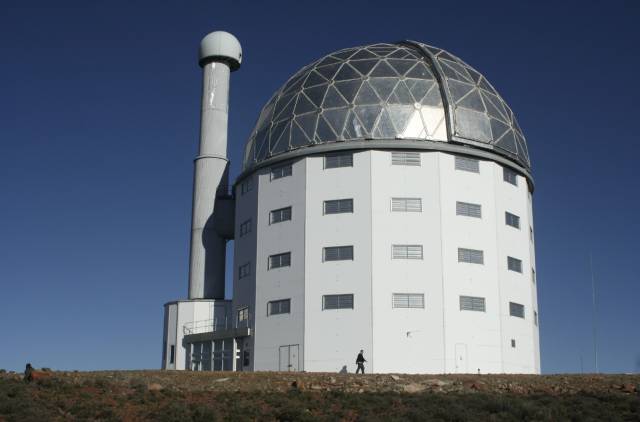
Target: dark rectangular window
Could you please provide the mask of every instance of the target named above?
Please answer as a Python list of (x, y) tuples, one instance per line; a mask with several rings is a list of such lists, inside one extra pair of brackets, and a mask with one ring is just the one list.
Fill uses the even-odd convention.
[(532, 281), (535, 285), (536, 281), (536, 274), (535, 269), (534, 270), (532, 267), (531, 272)]
[(516, 343), (515, 339), (511, 339), (511, 347), (514, 348), (516, 347)]
[(424, 294), (420, 293), (393, 293), (392, 300), (392, 308), (418, 308), (422, 309), (425, 307)]
[(399, 151), (397, 152), (392, 152), (392, 165), (413, 166), (421, 166), (421, 157), (419, 152)]
[(534, 311), (534, 323), (537, 327), (538, 325), (538, 315), (537, 311)]
[(461, 262), (477, 264), (484, 264), (484, 258), (482, 250), (478, 250), (462, 248), (458, 248), (458, 262)]
[(284, 267), (287, 267), (291, 265), (291, 253), (287, 252), (283, 253), (269, 256), (269, 269)]
[(242, 324), (247, 322), (249, 318), (249, 308), (247, 307), (243, 307), (238, 309), (237, 314), (238, 325)]
[(170, 348), (170, 359), (169, 363), (172, 364), (176, 363), (175, 362), (175, 345), (171, 345)]
[(522, 261), (518, 259), (509, 256), (508, 258), (507, 256), (508, 262), (508, 270), (514, 271), (520, 273), (522, 273)]
[(253, 186), (252, 179), (251, 177), (247, 179), (246, 179), (242, 182), (241, 183), (241, 195), (243, 195), (247, 193), (252, 190)]
[(510, 315), (515, 317), (524, 318), (524, 305), (512, 302), (509, 302), (509, 305)]
[(478, 218), (482, 218), (481, 206), (480, 204), (476, 204), (457, 201), (456, 204), (456, 215)]
[(505, 221), (506, 225), (519, 229), (520, 229), (520, 217), (514, 214), (507, 212), (505, 212)]
[(459, 296), (460, 306), (460, 310), (486, 312), (485, 298), (481, 297), (463, 296)]
[(392, 212), (422, 212), (422, 202), (421, 198), (391, 198), (391, 208)]
[(476, 173), (479, 173), (479, 160), (470, 158), (455, 156), (455, 169), (458, 170)]
[(249, 219), (240, 224), (239, 235), (241, 237), (251, 232), (252, 227), (251, 220), (252, 219)]
[(508, 183), (513, 184), (511, 185), (517, 186), (517, 174), (512, 170), (507, 168), (503, 168), (503, 180)]
[(279, 222), (288, 221), (292, 219), (292, 207), (284, 207), (286, 208), (277, 209), (270, 212), (270, 224), (279, 223)]
[(338, 199), (336, 200), (330, 200), (324, 201), (324, 214), (352, 213), (353, 213), (353, 199)]
[(338, 295), (323, 295), (323, 310), (342, 309), (354, 309), (354, 294), (340, 294)]
[(283, 300), (270, 301), (268, 304), (267, 315), (287, 314), (290, 313), (290, 299), (281, 299)]
[(289, 164), (287, 165), (276, 167), (271, 169), (271, 180), (274, 180), (292, 175), (292, 166), (293, 165)]
[(342, 167), (353, 167), (353, 153), (343, 153), (341, 154), (332, 154), (324, 156), (324, 168), (327, 169)]
[(334, 247), (325, 247), (323, 250), (323, 261), (353, 260), (354, 258), (353, 246), (338, 246)]
[(423, 260), (423, 245), (392, 245), (392, 259), (416, 259)]
[(245, 263), (239, 267), (239, 279), (241, 279), (250, 275), (250, 263)]

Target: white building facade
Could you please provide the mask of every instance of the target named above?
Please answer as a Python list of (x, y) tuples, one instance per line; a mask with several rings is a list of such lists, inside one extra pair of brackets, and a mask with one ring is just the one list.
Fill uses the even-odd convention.
[[(533, 185), (526, 142), (511, 110), (484, 77), (461, 60), (440, 49), (414, 42), (379, 44), (342, 50), (321, 58), (291, 77), (264, 107), (246, 147), (244, 170), (235, 182), (233, 195), (235, 203), (233, 299), (202, 305), (208, 316), (188, 321), (166, 316), (179, 302), (166, 305), (164, 367), (169, 369), (340, 372), (354, 372), (356, 354), (362, 349), (367, 360), (367, 372), (426, 373), (540, 373), (539, 337), (532, 208)], [(167, 364), (172, 345), (182, 349), (173, 367)], [(166, 337), (167, 326), (182, 335)]]

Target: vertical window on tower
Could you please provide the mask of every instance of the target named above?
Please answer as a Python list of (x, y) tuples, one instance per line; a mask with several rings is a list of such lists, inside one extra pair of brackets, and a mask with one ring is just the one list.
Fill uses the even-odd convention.
[(534, 241), (533, 230), (532, 226), (530, 226), (530, 241), (532, 242)]
[(391, 152), (391, 165), (412, 166), (421, 166), (421, 157), (419, 152), (401, 151), (396, 152)]
[(327, 169), (342, 167), (353, 167), (353, 153), (339, 153), (337, 154), (329, 154), (324, 157), (324, 168)]
[(518, 317), (520, 318), (524, 318), (524, 305), (512, 302), (509, 302), (510, 316)]
[(516, 347), (516, 341), (515, 339), (511, 339), (511, 347), (514, 348)]
[(504, 181), (513, 185), (516, 186), (518, 185), (517, 180), (517, 174), (512, 170), (505, 167), (504, 169), (503, 167), (503, 179)]
[(534, 311), (534, 323), (537, 327), (538, 325), (538, 315), (537, 311)]
[(247, 193), (252, 190), (253, 186), (253, 181), (252, 177), (250, 177), (241, 182), (241, 195), (243, 195)]
[(475, 173), (479, 173), (479, 160), (465, 157), (455, 156), (455, 169), (457, 170), (471, 172)]
[(275, 210), (274, 210), (270, 212), (270, 224), (273, 224), (285, 221), (291, 220), (292, 216), (292, 208), (290, 207), (287, 207)]
[(170, 348), (170, 358), (169, 362), (170, 364), (174, 364), (175, 362), (175, 345), (171, 345)]
[(535, 269), (532, 268), (531, 271), (532, 282), (535, 284), (536, 284), (536, 274)]
[(239, 279), (241, 279), (250, 275), (250, 263), (245, 263), (239, 267), (239, 276), (238, 274)]
[(241, 223), (239, 231), (239, 236), (242, 237), (247, 234), (251, 232), (251, 219), (249, 219)]
[(324, 202), (323, 210), (325, 215), (330, 214), (349, 213), (353, 213), (353, 199), (338, 199), (336, 200), (328, 200)]
[(353, 246), (337, 246), (335, 247), (325, 247), (323, 250), (323, 261), (353, 260), (354, 258)]
[(249, 314), (249, 308), (247, 307), (243, 307), (238, 309), (237, 314), (237, 321), (238, 327), (245, 326), (248, 324)]
[(269, 263), (268, 268), (271, 269), (283, 267), (287, 267), (291, 265), (291, 255), (290, 251), (285, 253), (277, 254), (269, 256)]
[(292, 175), (292, 164), (287, 164), (289, 165), (285, 165), (277, 167), (271, 169), (271, 181)]
[(522, 273), (522, 261), (516, 258), (508, 256), (507, 258), (508, 262), (508, 270), (520, 273)]
[(457, 201), (456, 204), (456, 215), (471, 217), (478, 218), (482, 218), (482, 213), (481, 204), (476, 204)]
[(482, 250), (478, 250), (462, 248), (458, 248), (458, 262), (477, 264), (484, 264), (484, 256)]
[(421, 198), (391, 198), (391, 212), (422, 212), (422, 202)]
[(423, 260), (423, 245), (392, 245), (392, 259), (414, 259)]
[(515, 229), (520, 229), (520, 217), (514, 214), (507, 212), (505, 212), (505, 224), (512, 227), (517, 228)]

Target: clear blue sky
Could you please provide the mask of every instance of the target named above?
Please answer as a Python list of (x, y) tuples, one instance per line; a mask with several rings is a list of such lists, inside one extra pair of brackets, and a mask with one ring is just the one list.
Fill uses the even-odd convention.
[(337, 49), (373, 42), (415, 39), (447, 49), (484, 73), (515, 110), (529, 143), (536, 186), (534, 197), (542, 359), (543, 372), (579, 372), (581, 355), (585, 371), (593, 371), (591, 299), (588, 256), (592, 250), (597, 284), (600, 369), (607, 372), (640, 372), (640, 331), (638, 327), (640, 228), (640, 187), (638, 182), (640, 94), (638, 81), (640, 32), (640, 2), (536, 1), (408, 1), (366, 2), (188, 1), (32, 2), (4, 1), (0, 7), (0, 300), (0, 368), (21, 369), (26, 362), (59, 369), (156, 368), (160, 366), (163, 302), (186, 296), (193, 157), (197, 151), (201, 76), (196, 57), (199, 39), (211, 30), (223, 29), (236, 34), (245, 49), (243, 67), (232, 75), (230, 142), (233, 175), (238, 174), (242, 148), (265, 101), (293, 72), (319, 56)]

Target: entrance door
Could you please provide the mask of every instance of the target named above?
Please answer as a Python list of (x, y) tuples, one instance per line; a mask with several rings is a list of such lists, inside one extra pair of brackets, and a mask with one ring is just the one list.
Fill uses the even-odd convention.
[(458, 343), (455, 346), (455, 367), (456, 373), (468, 373), (467, 362), (467, 348), (466, 344)]
[(299, 345), (295, 345), (290, 345), (280, 346), (279, 351), (279, 371), (299, 371), (299, 360), (298, 353)]

